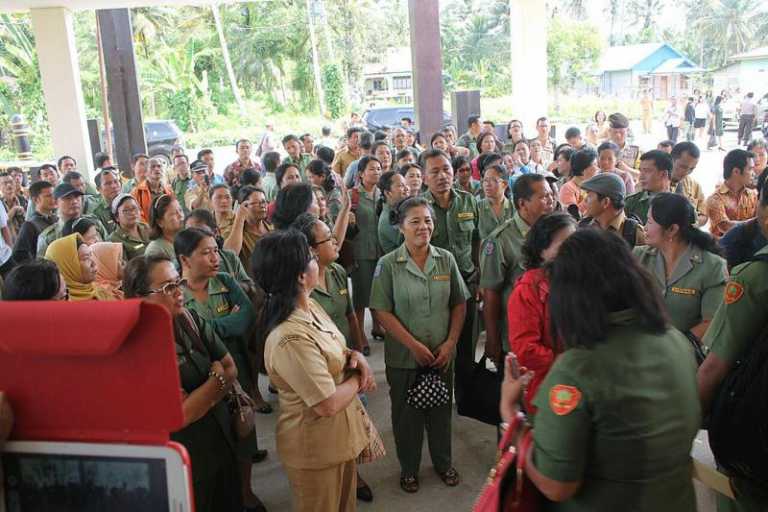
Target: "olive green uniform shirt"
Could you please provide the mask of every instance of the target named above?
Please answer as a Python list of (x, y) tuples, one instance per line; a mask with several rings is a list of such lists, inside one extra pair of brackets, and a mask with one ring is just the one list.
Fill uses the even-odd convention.
[[(41, 258), (45, 254), (49, 245), (56, 240), (62, 237), (62, 233), (65, 222), (60, 218), (56, 223), (46, 228), (38, 235), (37, 246), (37, 250), (36, 254)], [(82, 215), (81, 218), (86, 218), (92, 221), (96, 224), (96, 228), (103, 241), (107, 238), (107, 234), (105, 228), (97, 218), (91, 215)]]
[[(723, 302), (717, 310), (703, 340), (704, 344), (710, 347), (711, 351), (726, 362), (733, 364), (744, 356), (758, 338), (768, 322), (768, 262), (747, 262), (732, 269), (730, 279), (726, 285)], [(768, 255), (768, 245), (756, 253), (756, 255)]]
[(651, 201), (655, 196), (656, 194), (644, 190), (631, 195), (626, 198), (624, 211), (627, 216), (634, 215), (639, 218), (643, 225), (647, 224), (647, 219)]
[(171, 187), (175, 197), (179, 199), (180, 204), (185, 215), (186, 216), (189, 212), (186, 206), (184, 199), (185, 195), (193, 181), (191, 177), (184, 179), (177, 177), (172, 180)]
[(502, 294), (501, 311), (499, 330), (503, 347), (508, 347), (507, 324), (507, 303), (517, 278), (525, 271), (523, 264), (522, 247), (530, 227), (516, 212), (512, 218), (506, 221), (495, 229), (483, 242), (480, 251), (480, 288), (493, 290)]
[(311, 298), (315, 300), (328, 315), (346, 340), (346, 346), (349, 347), (354, 344), (351, 338), (351, 331), (348, 317), (353, 311), (351, 299), (348, 288), (348, 278), (346, 270), (340, 265), (336, 263), (333, 263), (326, 268), (326, 289), (315, 287), (311, 294)]
[(306, 182), (307, 178), (305, 170), (308, 165), (312, 160), (312, 156), (306, 153), (302, 153), (299, 159), (294, 160), (291, 156), (288, 156), (283, 160), (283, 164), (291, 164), (296, 165), (299, 169), (302, 181)]
[[(202, 318), (211, 324), (234, 359), (238, 369), (238, 379), (243, 387), (247, 390), (252, 387), (250, 359), (248, 355), (247, 342), (256, 319), (255, 311), (250, 300), (233, 278), (228, 274), (221, 272), (208, 280), (208, 300), (203, 303), (197, 301), (188, 289), (184, 287), (184, 305), (190, 310), (194, 311)], [(232, 312), (236, 306), (240, 307), (238, 311)]]
[(557, 358), (533, 401), (538, 408), (534, 421), (534, 462), (538, 470), (547, 477), (561, 482), (583, 481), (582, 486), (571, 499), (553, 506), (552, 510), (565, 511), (614, 512), (625, 510), (636, 512), (695, 512), (696, 504), (691, 475), (692, 467), (690, 449), (701, 423), (701, 412), (696, 383), (696, 365), (689, 341), (678, 330), (670, 329), (660, 334), (650, 333), (642, 328), (636, 315), (631, 309), (608, 315), (610, 325), (605, 340), (595, 342), (594, 346), (569, 348)]
[(115, 230), (110, 236), (109, 241), (116, 243), (121, 243), (123, 246), (123, 251), (124, 259), (127, 261), (137, 256), (143, 256), (149, 243), (150, 227), (140, 221), (137, 225), (140, 237), (138, 239), (130, 235), (119, 226)]
[(357, 188), (359, 192), (359, 199), (355, 213), (356, 224), (359, 230), (358, 234), (353, 238), (354, 254), (355, 260), (376, 260), (379, 256), (378, 225), (378, 218), (376, 214), (376, 203), (378, 200), (380, 192), (378, 188), (375, 188), (372, 194), (367, 193), (362, 186)]
[(117, 224), (112, 215), (111, 208), (102, 196), (89, 198), (89, 204), (87, 210), (87, 214), (91, 215), (99, 220), (104, 228), (107, 236), (111, 235), (117, 228)]
[(668, 281), (665, 258), (658, 249), (647, 246), (638, 247), (633, 250), (641, 265), (655, 277), (660, 287), (672, 325), (684, 333), (705, 320), (712, 318), (722, 300), (727, 274), (727, 264), (723, 258), (694, 246), (690, 245), (680, 257)]
[[(370, 305), (370, 309), (389, 312), (394, 315), (410, 334), (429, 349), (435, 351), (447, 338), (450, 328), (450, 314), (453, 307), (465, 302), (470, 296), (453, 255), (446, 250), (430, 245), (429, 252), (423, 272), (411, 258), (405, 243), (397, 249), (382, 257), (375, 270)], [(407, 369), (415, 369), (420, 366), (407, 348), (387, 331), (385, 338), (385, 362), (388, 367)]]
[(485, 240), (490, 234), (496, 228), (507, 220), (512, 218), (515, 212), (512, 202), (506, 196), (503, 200), (501, 216), (497, 217), (493, 209), (489, 199), (485, 198), (478, 201), (478, 209), (479, 217), (478, 226), (480, 239)]
[(378, 222), (378, 238), (382, 250), (382, 254), (388, 253), (400, 246), (405, 239), (397, 226), (390, 223), (390, 215), (391, 209), (388, 203), (384, 203)]
[(472, 257), (473, 240), (478, 240), (478, 211), (476, 198), (469, 193), (451, 188), (451, 203), (447, 210), (440, 208), (430, 191), (425, 192), (424, 196), (433, 209), (435, 216), (435, 227), (431, 243), (432, 245), (449, 251), (455, 258), (460, 271), (465, 278), (474, 272), (476, 267)]

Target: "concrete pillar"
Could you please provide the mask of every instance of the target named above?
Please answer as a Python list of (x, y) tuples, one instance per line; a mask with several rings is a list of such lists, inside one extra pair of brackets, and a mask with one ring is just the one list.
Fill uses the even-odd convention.
[(443, 120), (442, 56), (441, 49), (441, 39), (439, 19), (439, 0), (408, 0), (413, 78), (414, 102), (417, 126), (422, 144), (428, 144), (432, 134), (441, 129)]
[(32, 26), (34, 32), (44, 95), (46, 103), (53, 147), (56, 158), (66, 154), (76, 158), (78, 165), (78, 169), (86, 178), (93, 169), (85, 109), (80, 78), (78, 58), (75, 42), (72, 15), (68, 8), (42, 8), (30, 10)]
[(547, 25), (546, 2), (539, 0), (510, 0), (510, 11), (512, 94), (511, 104), (513, 116), (524, 122), (524, 134), (535, 134), (535, 122), (538, 117), (547, 115), (548, 105), (547, 72)]

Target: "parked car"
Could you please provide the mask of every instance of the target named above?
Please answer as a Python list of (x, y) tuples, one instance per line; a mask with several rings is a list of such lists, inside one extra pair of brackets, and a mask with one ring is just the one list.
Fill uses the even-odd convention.
[[(413, 106), (408, 106), (404, 105), (400, 106), (376, 107), (368, 109), (362, 114), (362, 119), (369, 131), (376, 131), (386, 127), (395, 127), (400, 126), (400, 122), (403, 117), (407, 117), (415, 121), (416, 115)], [(452, 124), (452, 118), (450, 113), (443, 112), (443, 121), (442, 126), (446, 126)]]
[(148, 153), (150, 157), (157, 157), (164, 160), (167, 168), (171, 166), (171, 150), (174, 145), (183, 145), (183, 134), (174, 121), (168, 120), (158, 120), (154, 121), (146, 121), (144, 124), (145, 137)]

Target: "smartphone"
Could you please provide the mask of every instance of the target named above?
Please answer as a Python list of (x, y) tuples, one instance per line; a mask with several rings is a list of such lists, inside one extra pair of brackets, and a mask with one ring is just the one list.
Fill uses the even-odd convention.
[(50, 442), (15, 441), (6, 443), (0, 464), (0, 512), (27, 512), (53, 510), (63, 512), (137, 510), (135, 511), (191, 512), (193, 500), (188, 459), (181, 445), (161, 446)]

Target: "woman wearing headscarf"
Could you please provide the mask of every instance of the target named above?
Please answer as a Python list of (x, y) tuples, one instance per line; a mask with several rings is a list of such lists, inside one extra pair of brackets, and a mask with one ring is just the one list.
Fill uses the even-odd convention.
[(67, 285), (71, 301), (96, 300), (106, 300), (110, 299), (104, 293), (96, 289), (93, 284), (96, 277), (96, 267), (91, 246), (87, 245), (80, 234), (76, 233), (56, 240), (49, 245), (45, 254), (45, 258), (56, 263)]
[(100, 242), (92, 245), (93, 258), (96, 265), (96, 278), (94, 282), (94, 287), (105, 296), (114, 300), (120, 300), (124, 299), (122, 284), (124, 266), (123, 251), (123, 245), (120, 243), (108, 242)]

